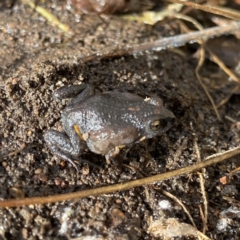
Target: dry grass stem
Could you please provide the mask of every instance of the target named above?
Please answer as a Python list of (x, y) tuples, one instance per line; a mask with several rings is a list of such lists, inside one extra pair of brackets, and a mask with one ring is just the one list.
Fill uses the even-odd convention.
[(207, 51), (208, 51), (211, 56), (213, 61), (230, 77), (236, 82), (239, 84), (240, 84), (240, 80), (238, 76), (224, 64), (215, 53), (214, 54), (206, 44), (205, 46), (204, 46)]
[(167, 0), (170, 2), (182, 4), (186, 6), (192, 7), (192, 8), (201, 10), (207, 12), (212, 13), (218, 15), (224, 16), (231, 19), (236, 20), (240, 20), (240, 14), (238, 12), (234, 11), (228, 10), (221, 8), (213, 6), (201, 5), (194, 2), (183, 1), (179, 0)]
[(225, 98), (221, 100), (219, 104), (217, 105), (217, 109), (218, 108), (227, 103), (231, 97), (235, 92), (239, 90), (240, 86), (238, 85), (236, 86), (230, 91), (229, 95), (225, 97)]
[(190, 213), (180, 199), (179, 199), (175, 196), (168, 192), (164, 190), (161, 190), (163, 194), (170, 198), (176, 202), (182, 207), (184, 211), (187, 215), (193, 226), (197, 229), (196, 225)]
[(202, 30), (173, 36), (164, 38), (153, 42), (149, 42), (136, 45), (121, 49), (112, 50), (106, 53), (97, 53), (87, 56), (83, 56), (85, 57), (80, 56), (79, 60), (84, 63), (106, 59), (141, 53), (147, 51), (160, 51), (165, 50), (169, 48), (174, 48), (183, 46), (187, 43), (196, 42), (200, 40), (206, 40), (215, 37), (234, 32), (240, 30), (240, 22), (235, 21), (230, 24), (226, 26), (214, 27)]
[(202, 232), (205, 234), (207, 229), (208, 213), (208, 203), (207, 199), (206, 192), (204, 184), (204, 181), (203, 174), (198, 172), (198, 173), (200, 180), (200, 185), (203, 198), (204, 202), (204, 207), (203, 222), (203, 228)]
[(19, 199), (6, 200), (0, 201), (0, 207), (13, 207), (26, 205), (37, 204), (43, 204), (56, 202), (77, 199), (85, 198), (86, 197), (112, 193), (116, 191), (123, 191), (132, 188), (142, 186), (146, 184), (151, 184), (155, 182), (161, 181), (177, 176), (189, 173), (206, 167), (223, 161), (240, 154), (240, 147), (239, 147), (220, 153), (215, 154), (208, 157), (203, 161), (194, 165), (172, 171), (161, 174), (131, 181), (117, 184), (113, 185), (105, 186), (87, 190), (71, 193), (50, 196)]
[[(204, 215), (202, 212), (202, 208), (200, 208), (200, 212), (202, 217), (203, 223), (203, 228), (202, 232), (205, 234), (207, 229), (208, 213), (208, 204), (207, 199), (206, 192), (204, 184), (204, 180), (203, 175), (205, 170), (203, 167), (202, 172), (203, 173), (198, 172), (198, 173), (200, 180), (200, 185), (203, 198), (204, 202)], [(197, 156), (198, 163), (199, 162), (201, 162), (201, 156), (198, 145), (197, 140), (196, 134), (194, 134), (194, 145)], [(191, 127), (193, 131), (193, 127), (191, 123)]]
[(40, 6), (37, 6), (35, 2), (37, 1), (25, 0), (21, 0), (21, 2), (29, 6), (37, 12), (49, 22), (49, 23), (54, 25), (58, 27), (59, 29), (68, 34), (71, 34), (71, 31), (69, 26), (60, 22), (57, 17), (52, 14), (47, 10), (44, 8)]

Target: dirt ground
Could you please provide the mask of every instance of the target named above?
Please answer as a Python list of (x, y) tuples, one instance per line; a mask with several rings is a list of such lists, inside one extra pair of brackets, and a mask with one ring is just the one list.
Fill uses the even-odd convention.
[[(80, 58), (97, 52), (101, 53), (113, 49), (120, 48), (143, 42), (153, 41), (162, 37), (178, 34), (178, 23), (151, 26), (124, 20), (119, 16), (110, 16), (82, 15), (76, 10), (67, 8), (65, 1), (52, 0), (42, 6), (50, 11), (63, 23), (68, 24), (75, 34), (71, 39), (29, 7), (18, 2), (10, 9), (8, 2), (0, 3), (0, 153), (0, 199), (23, 197), (44, 196), (77, 191), (141, 178), (195, 164), (198, 160), (195, 146), (197, 142), (202, 159), (212, 154), (224, 151), (240, 145), (240, 114), (240, 99), (238, 94), (231, 97), (228, 103), (218, 110), (223, 121), (218, 120), (206, 95), (197, 80), (194, 72), (198, 59), (184, 57), (172, 50), (157, 52), (152, 52), (83, 64)], [(203, 199), (197, 174), (193, 173), (153, 184), (115, 193), (73, 201), (68, 201), (51, 204), (4, 209), (0, 209), (0, 239), (87, 239), (146, 239), (154, 239), (154, 234), (148, 230), (152, 220), (174, 218), (183, 223), (191, 224), (187, 215), (177, 203), (163, 194), (163, 190), (168, 191), (182, 201), (192, 216), (198, 229), (202, 230), (203, 224), (200, 209), (203, 205)], [(60, 115), (69, 100), (55, 100), (52, 93), (61, 86), (82, 83), (90, 83), (100, 91), (113, 90), (127, 91), (144, 96), (156, 95), (162, 98), (165, 104), (176, 116), (176, 123), (166, 134), (134, 145), (127, 154), (127, 158), (122, 166), (108, 165), (103, 157), (86, 150), (83, 154), (83, 158), (97, 164), (99, 169), (79, 162), (79, 173), (69, 164), (52, 155), (43, 140), (43, 134), (48, 128), (62, 130)], [(240, 174), (235, 174), (226, 185), (220, 184), (219, 179), (238, 167), (240, 162), (239, 156), (207, 168), (204, 172), (205, 185), (208, 201), (208, 228), (206, 234), (210, 239), (240, 239), (240, 204), (228, 199), (240, 200)], [(206, 77), (206, 84), (211, 85), (210, 73), (220, 74), (227, 79), (214, 64), (208, 62), (201, 73)], [(215, 101), (219, 102), (227, 93), (227, 88), (214, 88), (218, 83), (209, 90)], [(229, 116), (237, 121), (233, 123), (224, 117)], [(174, 239), (196, 239), (179, 236)], [(163, 207), (164, 199), (169, 207)]]

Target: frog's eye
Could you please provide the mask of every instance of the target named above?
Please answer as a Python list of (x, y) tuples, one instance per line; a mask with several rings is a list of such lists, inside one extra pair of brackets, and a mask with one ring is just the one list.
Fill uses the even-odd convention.
[(162, 119), (157, 119), (159, 120), (156, 120), (150, 123), (150, 129), (153, 131), (158, 131), (163, 128), (165, 128), (168, 124), (166, 120)]

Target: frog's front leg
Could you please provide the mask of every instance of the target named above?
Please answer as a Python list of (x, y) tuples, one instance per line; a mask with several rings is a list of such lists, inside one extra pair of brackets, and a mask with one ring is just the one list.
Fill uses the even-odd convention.
[(105, 155), (105, 157), (107, 164), (113, 163), (117, 166), (121, 164), (122, 163), (124, 159), (123, 159), (122, 155), (119, 154), (121, 150), (122, 149), (126, 147), (123, 145), (119, 146), (116, 146)]
[(73, 161), (72, 159), (77, 158), (80, 154), (80, 139), (76, 132), (74, 131), (68, 136), (64, 133), (59, 132), (54, 130), (48, 130), (44, 135), (44, 139), (53, 154), (60, 158), (69, 162), (78, 170), (77, 166), (76, 165)]

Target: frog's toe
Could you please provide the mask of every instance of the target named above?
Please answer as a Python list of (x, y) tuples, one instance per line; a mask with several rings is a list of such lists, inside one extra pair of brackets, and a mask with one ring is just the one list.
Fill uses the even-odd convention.
[[(65, 158), (61, 157), (63, 159), (67, 161), (75, 168), (78, 173), (79, 171), (79, 169), (75, 162), (70, 158), (69, 157), (65, 155)], [(59, 155), (59, 157), (60, 157), (60, 156)]]
[(121, 154), (119, 154), (121, 149), (125, 147), (125, 145), (119, 145), (121, 146), (116, 146), (105, 155), (105, 157), (107, 164), (110, 164), (112, 161), (115, 165), (119, 166), (123, 162), (123, 158), (122, 158)]

